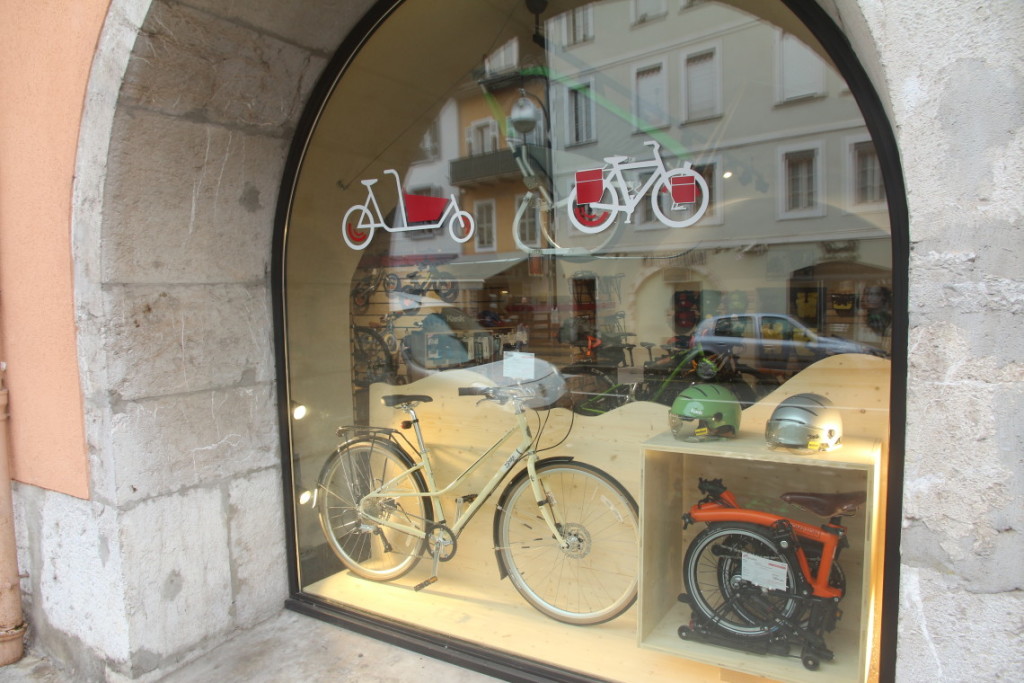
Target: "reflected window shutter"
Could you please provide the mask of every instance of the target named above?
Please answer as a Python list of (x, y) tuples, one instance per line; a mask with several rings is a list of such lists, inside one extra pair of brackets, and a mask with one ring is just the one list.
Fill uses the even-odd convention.
[(713, 50), (688, 56), (686, 62), (687, 119), (703, 118), (715, 115), (717, 98), (715, 78), (715, 54)]
[(784, 101), (818, 94), (824, 91), (824, 72), (822, 63), (819, 57), (802, 42), (793, 36), (787, 34), (782, 36), (781, 47), (781, 99)]

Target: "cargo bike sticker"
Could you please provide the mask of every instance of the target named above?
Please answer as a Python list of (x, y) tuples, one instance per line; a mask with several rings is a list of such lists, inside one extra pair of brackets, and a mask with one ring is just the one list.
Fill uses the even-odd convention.
[(392, 175), (398, 187), (398, 204), (395, 225), (388, 225), (381, 210), (372, 187), (379, 179), (364, 179), (360, 181), (367, 189), (367, 200), (362, 204), (353, 205), (345, 214), (342, 221), (342, 235), (347, 245), (356, 251), (367, 247), (377, 229), (382, 228), (389, 232), (398, 232), (433, 229), (446, 225), (452, 238), (458, 243), (464, 243), (471, 238), (475, 229), (475, 220), (471, 214), (460, 208), (454, 194), (446, 198), (421, 195), (407, 194), (403, 191), (400, 176), (395, 169), (387, 169), (383, 173)]
[[(616, 221), (620, 213), (625, 214), (625, 223), (631, 223), (634, 211), (649, 192), (652, 210), (659, 221), (668, 227), (681, 228), (691, 226), (702, 218), (708, 208), (709, 196), (707, 182), (687, 161), (681, 168), (668, 170), (660, 154), (660, 144), (652, 139), (643, 143), (652, 148), (653, 159), (632, 162), (627, 156), (612, 156), (604, 158), (605, 167), (576, 171), (574, 187), (570, 191), (567, 203), (569, 218), (573, 225), (584, 233), (595, 234), (603, 231)], [(645, 181), (632, 188), (625, 178), (625, 172), (647, 171), (651, 170)]]

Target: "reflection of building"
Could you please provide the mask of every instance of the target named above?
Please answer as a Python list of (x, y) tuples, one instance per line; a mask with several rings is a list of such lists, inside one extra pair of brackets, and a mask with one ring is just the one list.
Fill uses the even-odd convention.
[[(812, 296), (818, 304), (811, 320), (803, 303), (801, 317), (819, 331), (885, 342), (866, 328), (866, 310), (857, 308), (837, 322), (823, 303), (843, 294), (858, 302), (867, 287), (887, 285), (888, 260), (885, 203), (878, 164), (855, 102), (844, 88), (842, 79), (803, 43), (740, 12), (719, 5), (698, 4), (681, 12), (647, 11), (621, 16), (632, 3), (581, 7), (547, 22), (550, 62), (539, 70), (537, 53), (513, 39), (495, 51), (456, 99), (459, 157), (450, 162), (450, 182), (461, 189), (460, 201), (477, 218), (477, 234), (451, 268), (469, 288), (481, 287), (494, 301), (463, 301), (468, 305), (508, 302), (524, 295), (545, 309), (592, 317), (632, 308), (627, 325), (642, 338), (660, 341), (688, 331), (693, 311), (706, 316), (735, 306), (740, 293), (724, 297), (722, 281), (741, 286), (745, 308), (796, 314), (796, 300)], [(695, 227), (675, 230), (662, 226), (646, 198), (607, 232), (629, 231), (611, 238), (585, 236), (570, 225), (564, 206), (552, 210), (549, 243), (540, 224), (548, 219), (531, 205), (518, 222), (520, 245), (513, 239), (514, 218), (528, 187), (507, 143), (512, 130), (505, 119), (523, 88), (544, 104), (545, 126), (526, 140), (524, 149), (554, 191), (555, 204), (568, 196), (577, 169), (602, 166), (604, 156), (616, 152), (641, 160), (652, 155), (644, 140), (657, 140), (669, 168), (687, 161), (707, 180), (709, 199), (707, 212)], [(561, 292), (532, 289), (526, 276), (522, 248), (601, 250), (601, 261), (557, 265)], [(842, 256), (854, 266), (849, 278), (832, 288), (825, 280), (806, 282), (806, 273), (837, 256), (826, 249), (829, 244), (848, 245)], [(747, 70), (725, 69), (725, 61), (768, 50), (778, 55), (774, 64), (761, 63), (762, 76), (751, 79)], [(623, 178), (633, 188), (646, 181), (652, 171), (638, 171)], [(636, 252), (680, 256), (664, 260), (624, 258)], [(675, 310), (675, 302), (695, 295), (694, 309)], [(821, 247), (804, 243), (808, 234), (829, 239)], [(841, 122), (822, 131), (814, 122), (824, 118)], [(549, 161), (542, 134), (549, 132), (552, 151)], [(651, 274), (663, 270), (659, 286), (652, 286)], [(794, 280), (803, 282), (798, 296), (790, 288)], [(633, 31), (616, 30), (628, 20)], [(586, 289), (586, 302), (572, 294)]]
[[(558, 309), (564, 318), (582, 314), (598, 327), (604, 317), (656, 344), (689, 331), (700, 317), (738, 309), (795, 314), (819, 332), (862, 339), (886, 346), (885, 331), (868, 324), (868, 310), (858, 305), (868, 287), (890, 287), (886, 204), (878, 163), (856, 104), (838, 74), (800, 40), (734, 9), (704, 2), (674, 13), (626, 2), (583, 6), (547, 21), (548, 54), (514, 38), (496, 49), (444, 108), (436, 126), (444, 152), (436, 162), (414, 166), (417, 186), (443, 193), (449, 184), (459, 189), (459, 202), (477, 221), (475, 236), (458, 254), (438, 255), (430, 232), (394, 242), (392, 262), (428, 255), (443, 261), (467, 293), (459, 302), (472, 312), (506, 309), (508, 302), (525, 298), (544, 315), (534, 340), (554, 338), (550, 313)], [(688, 163), (704, 178), (709, 194), (706, 214), (692, 227), (673, 229), (661, 223), (651, 204), (671, 199), (642, 197), (600, 236), (584, 235), (569, 222), (566, 204), (578, 169), (601, 167), (609, 154), (624, 154), (637, 161), (653, 158), (649, 140), (656, 141), (668, 169)], [(542, 104), (544, 123), (526, 137), (513, 130), (506, 117), (523, 94)], [(520, 212), (526, 194), (540, 182), (553, 192), (554, 208), (546, 214), (535, 199)], [(545, 256), (528, 265), (525, 257), (534, 253), (595, 252), (599, 260), (577, 259), (568, 263)], [(808, 279), (808, 275), (840, 259), (851, 266), (845, 278)], [(652, 167), (623, 173), (625, 187), (638, 189), (657, 171)], [(538, 176), (526, 178), (509, 145), (510, 136)], [(745, 59), (766, 52), (777, 55), (773, 63)], [(853, 301), (840, 315), (826, 302)], [(745, 69), (726, 69), (730, 59), (742, 61)], [(552, 267), (555, 278), (530, 279)], [(823, 129), (818, 120), (838, 122)]]

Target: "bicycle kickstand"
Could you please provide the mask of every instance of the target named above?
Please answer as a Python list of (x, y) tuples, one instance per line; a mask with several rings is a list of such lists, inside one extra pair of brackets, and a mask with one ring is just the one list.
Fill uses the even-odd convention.
[(438, 568), (443, 547), (443, 544), (438, 542), (434, 544), (433, 550), (431, 554), (432, 563), (431, 576), (414, 586), (414, 591), (418, 592), (438, 581)]
[(414, 591), (418, 592), (438, 581), (438, 570), (440, 547), (435, 547), (435, 548), (432, 554), (432, 567), (431, 576), (414, 586)]

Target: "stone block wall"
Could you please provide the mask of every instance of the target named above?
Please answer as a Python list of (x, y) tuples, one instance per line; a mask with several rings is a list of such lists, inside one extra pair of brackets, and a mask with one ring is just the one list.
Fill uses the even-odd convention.
[(83, 501), (25, 486), (18, 487), (18, 523), (27, 606), (35, 640), (81, 680), (153, 680), (232, 635), (279, 612), (288, 593), (269, 272), (275, 213), (284, 164), (299, 115), (330, 56), (370, 3), (322, 0), (299, 3), (253, 2), (114, 0), (93, 71), (83, 130), (74, 222), (76, 290), (91, 472), (91, 500)]
[(984, 3), (861, 0), (855, 8), (838, 1), (832, 9), (873, 78), (889, 111), (902, 157), (910, 219), (910, 318), (905, 485), (903, 503), (897, 678), (901, 681), (1015, 680), (1024, 668), (1024, 535), (1024, 393), (1024, 317), (1024, 191), (1024, 22), (1024, 4), (1004, 2)]

